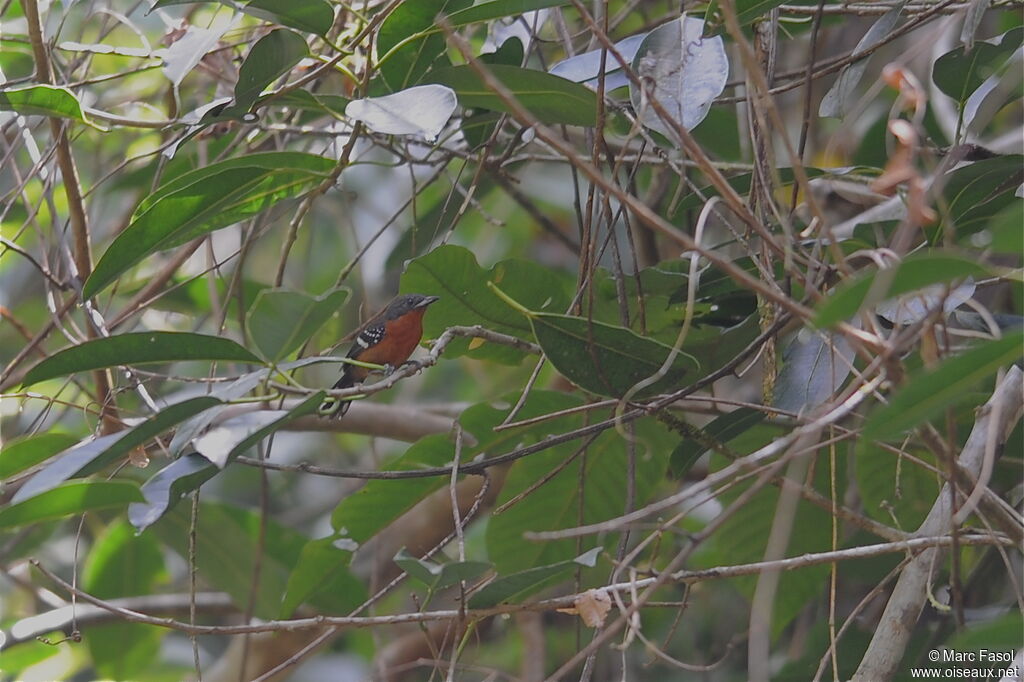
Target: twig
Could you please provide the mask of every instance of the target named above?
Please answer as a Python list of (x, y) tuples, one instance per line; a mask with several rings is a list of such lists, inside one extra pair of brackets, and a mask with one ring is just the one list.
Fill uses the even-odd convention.
[[(29, 562), (54, 584), (85, 601), (129, 621), (200, 635), (239, 635), (248, 633), (313, 629), (328, 626), (334, 627), (361, 628), (456, 619), (461, 611), (454, 609), (403, 613), (381, 616), (349, 617), (345, 616), (319, 616), (240, 625), (194, 625), (187, 622), (141, 613), (77, 589), (33, 559)], [(691, 571), (678, 571), (667, 575), (672, 582), (690, 583), (752, 575), (768, 570), (788, 570), (838, 561), (860, 559), (894, 553), (912, 552), (950, 546), (953, 540), (947, 536), (916, 538), (902, 542), (868, 545), (827, 552), (814, 553), (773, 561), (734, 565)], [(466, 618), (475, 620), (522, 611), (552, 611), (571, 606), (580, 595), (572, 594), (531, 603), (502, 605), (484, 609), (466, 609)], [(959, 540), (962, 545), (978, 546), (993, 545), (1013, 546), (1013, 540), (1003, 535), (966, 535)], [(625, 593), (653, 585), (659, 578), (652, 577), (604, 586), (602, 590)]]
[[(869, 645), (851, 682), (885, 682), (892, 679), (903, 656), (928, 593), (929, 572), (940, 554), (937, 546), (915, 557), (902, 572)], [(981, 412), (959, 457), (959, 464), (976, 478), (982, 469), (989, 436), (990, 421), (998, 421), (997, 432), (1000, 443), (1005, 439), (1009, 430), (1016, 424), (1023, 408), (1024, 373), (1015, 365), (1009, 371)], [(916, 533), (922, 536), (949, 532), (951, 516), (950, 490), (954, 482), (947, 482), (940, 492), (928, 515)], [(998, 410), (997, 405), (1006, 405), (1008, 409)]]

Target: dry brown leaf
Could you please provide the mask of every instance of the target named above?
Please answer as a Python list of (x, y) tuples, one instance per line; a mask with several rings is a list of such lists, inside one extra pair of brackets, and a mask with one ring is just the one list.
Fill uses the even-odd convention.
[(578, 614), (585, 625), (592, 628), (600, 627), (604, 622), (607, 615), (611, 608), (611, 598), (605, 590), (592, 589), (577, 596), (574, 602), (574, 608), (564, 610)]

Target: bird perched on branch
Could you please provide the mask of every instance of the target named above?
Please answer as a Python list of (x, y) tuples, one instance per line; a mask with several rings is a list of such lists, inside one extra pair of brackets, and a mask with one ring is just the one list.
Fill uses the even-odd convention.
[[(427, 307), (438, 300), (438, 296), (426, 296), (418, 294), (407, 294), (396, 297), (379, 313), (357, 330), (353, 344), (346, 357), (361, 362), (385, 366), (386, 371), (391, 371), (406, 362), (421, 340), (423, 334), (422, 319)], [(345, 364), (341, 378), (334, 384), (333, 389), (349, 388), (364, 381), (371, 370), (354, 364)], [(320, 406), (319, 411), (321, 415), (341, 418), (351, 406), (351, 400), (328, 397)]]

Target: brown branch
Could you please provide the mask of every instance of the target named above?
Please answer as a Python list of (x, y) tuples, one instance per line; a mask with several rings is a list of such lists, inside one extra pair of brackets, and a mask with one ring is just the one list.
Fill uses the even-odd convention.
[[(901, 573), (877, 628), (851, 682), (885, 682), (892, 679), (905, 652), (928, 594), (933, 567), (939, 561), (940, 551), (938, 545), (923, 552), (912, 560)], [(1008, 372), (989, 400), (981, 410), (970, 435), (958, 458), (960, 466), (977, 478), (982, 468), (989, 439), (990, 428), (993, 428), (998, 443), (1002, 443), (1017, 422), (1024, 407), (1021, 396), (1024, 391), (1024, 373), (1014, 365)], [(950, 533), (953, 512), (952, 501), (953, 483), (947, 483), (939, 493), (928, 515), (915, 533), (920, 536)], [(956, 538), (961, 544), (966, 538)]]
[[(56, 146), (56, 156), (68, 205), (73, 242), (73, 259), (80, 282), (84, 283), (91, 273), (92, 259), (88, 222), (78, 172), (64, 125), (58, 118), (49, 117), (48, 121), (52, 137)], [(44, 42), (42, 26), (37, 0), (26, 0), (22, 5), (27, 20), (29, 36), (35, 58), (36, 78), (39, 82), (51, 85), (55, 83), (54, 74), (47, 48)], [(108, 371), (100, 369), (93, 372), (96, 394), (96, 402), (100, 405), (102, 429), (103, 433), (110, 433), (120, 428), (109, 379)], [(86, 334), (89, 339), (97, 338), (97, 331), (87, 314)]]
[[(319, 616), (241, 625), (196, 625), (166, 617), (158, 617), (120, 606), (116, 602), (101, 599), (76, 588), (33, 559), (29, 562), (53, 583), (82, 600), (118, 616), (127, 621), (160, 627), (197, 635), (240, 635), (248, 633), (316, 629), (326, 627), (363, 628), (458, 619), (462, 610), (452, 609), (357, 617)], [(841, 561), (867, 558), (895, 553), (927, 551), (931, 548), (952, 546), (952, 538), (945, 536), (915, 538), (901, 542), (883, 543), (809, 554), (777, 560), (727, 566), (691, 571), (677, 571), (665, 576), (651, 577), (603, 586), (603, 591), (627, 594), (665, 580), (678, 583), (691, 583), (753, 575), (769, 570), (788, 570)], [(571, 607), (581, 595), (572, 594), (531, 603), (502, 605), (483, 609), (466, 609), (466, 619), (477, 620), (498, 615), (528, 611), (551, 611)], [(1013, 546), (1014, 541), (1001, 535), (966, 535), (958, 540), (961, 545), (980, 546), (992, 545)]]

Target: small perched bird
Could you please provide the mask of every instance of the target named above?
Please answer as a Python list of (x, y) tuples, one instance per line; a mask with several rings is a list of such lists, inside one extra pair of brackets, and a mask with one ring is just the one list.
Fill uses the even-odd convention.
[[(354, 342), (346, 357), (351, 359), (384, 366), (393, 370), (406, 362), (421, 340), (423, 334), (422, 319), (427, 307), (438, 300), (438, 296), (426, 296), (418, 294), (407, 294), (396, 297), (379, 313), (368, 321), (356, 332)], [(371, 370), (352, 364), (345, 364), (341, 378), (334, 384), (333, 389), (349, 388), (365, 380)], [(341, 418), (348, 410), (352, 402), (328, 397), (320, 406), (319, 411), (321, 415)]]

